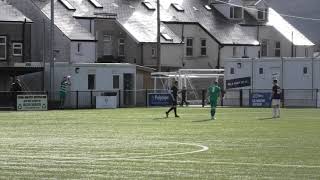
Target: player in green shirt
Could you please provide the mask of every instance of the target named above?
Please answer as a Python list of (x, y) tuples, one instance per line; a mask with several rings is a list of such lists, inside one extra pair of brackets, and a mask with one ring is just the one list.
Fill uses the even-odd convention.
[(215, 118), (216, 108), (218, 99), (220, 95), (221, 90), (219, 86), (218, 87), (218, 82), (216, 81), (215, 80), (214, 85), (213, 85), (209, 87), (208, 92), (210, 100), (211, 108), (211, 119), (214, 120)]
[(64, 77), (60, 85), (60, 89), (59, 93), (60, 97), (60, 108), (64, 108), (64, 106), (67, 90), (68, 86), (72, 85), (71, 84), (71, 81), (70, 80), (71, 76), (68, 76)]

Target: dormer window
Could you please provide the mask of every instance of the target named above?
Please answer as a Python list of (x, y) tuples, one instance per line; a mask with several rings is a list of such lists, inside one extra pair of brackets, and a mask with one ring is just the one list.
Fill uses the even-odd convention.
[(233, 6), (231, 7), (230, 8), (230, 19), (242, 19), (243, 17), (243, 9), (241, 7)]
[(156, 8), (149, 2), (147, 1), (142, 2), (142, 4), (149, 10), (156, 10)]
[(257, 19), (260, 20), (265, 20), (266, 18), (266, 10), (264, 9), (258, 9), (257, 14)]
[(208, 9), (206, 10), (211, 11), (213, 9), (208, 5), (203, 6), (206, 8), (204, 9)]
[(64, 6), (69, 10), (74, 10), (72, 11), (77, 10), (66, 0), (59, 0), (60, 4), (61, 2), (63, 6)]
[(171, 4), (177, 11), (181, 12), (185, 11), (184, 10), (180, 5), (176, 3), (173, 3)]
[(161, 36), (167, 41), (173, 41), (173, 39), (166, 33), (161, 33)]
[(96, 8), (103, 8), (103, 6), (96, 0), (89, 0), (90, 3)]

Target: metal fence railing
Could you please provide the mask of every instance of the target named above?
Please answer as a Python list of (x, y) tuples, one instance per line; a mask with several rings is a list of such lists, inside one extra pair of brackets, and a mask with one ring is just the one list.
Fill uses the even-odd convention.
[[(0, 109), (14, 109), (15, 103), (16, 95), (21, 94), (46, 94), (48, 97), (48, 105), (49, 109), (85, 109), (96, 108), (98, 96), (113, 96), (116, 101), (116, 107), (148, 107), (150, 100), (150, 94), (169, 94), (169, 90), (162, 90), (145, 89), (133, 91), (131, 90), (101, 91), (68, 91), (65, 97), (63, 106), (61, 106), (60, 92), (12, 92), (4, 91), (0, 92)], [(222, 92), (222, 97), (218, 105), (232, 107), (270, 107), (271, 103), (271, 90), (257, 89), (234, 89), (230, 90), (226, 90)], [(299, 90), (285, 89), (282, 92), (282, 97), (281, 101), (283, 107), (320, 107), (320, 94), (319, 89), (303, 89)], [(186, 96), (186, 100), (190, 106), (194, 105), (203, 106), (208, 105), (207, 90), (200, 89), (198, 90), (187, 90)], [(178, 96), (178, 105), (182, 101), (180, 93)]]

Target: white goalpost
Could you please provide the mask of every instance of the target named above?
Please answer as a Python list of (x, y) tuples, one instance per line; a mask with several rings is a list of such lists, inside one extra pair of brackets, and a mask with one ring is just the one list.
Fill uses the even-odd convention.
[(178, 88), (181, 89), (184, 87), (187, 91), (187, 99), (190, 104), (201, 104), (202, 100), (202, 91), (205, 90), (217, 80), (223, 82), (224, 73), (224, 69), (181, 69), (175, 72), (155, 72), (151, 74), (154, 81), (154, 91), (163, 91), (168, 91), (171, 87), (173, 81), (178, 81)]

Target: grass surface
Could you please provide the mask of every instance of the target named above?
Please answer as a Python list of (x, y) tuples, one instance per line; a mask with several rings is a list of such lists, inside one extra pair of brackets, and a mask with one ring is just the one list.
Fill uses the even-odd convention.
[(174, 118), (172, 113), (169, 118), (164, 118), (167, 108), (136, 108), (134, 109), (57, 111), (39, 112), (0, 112), (0, 179), (146, 179), (300, 179), (320, 179), (320, 111), (316, 109), (282, 109), (282, 117), (276, 120), (271, 118), (271, 109), (236, 109), (230, 108), (218, 109), (216, 121), (209, 120), (209, 108), (181, 108), (177, 110), (181, 118)]

